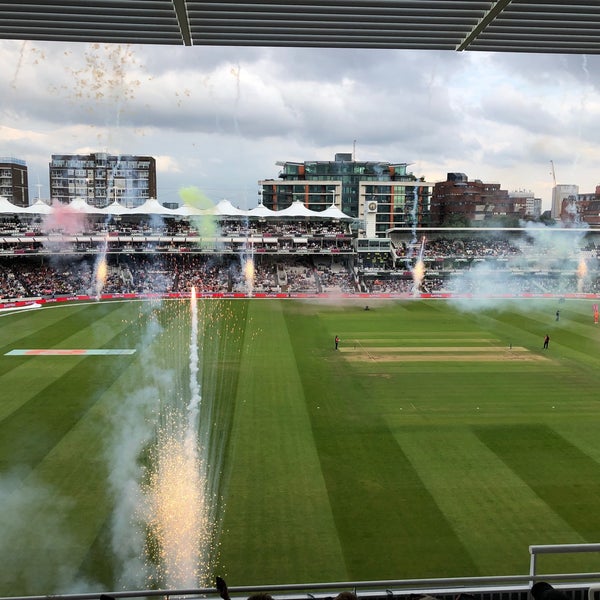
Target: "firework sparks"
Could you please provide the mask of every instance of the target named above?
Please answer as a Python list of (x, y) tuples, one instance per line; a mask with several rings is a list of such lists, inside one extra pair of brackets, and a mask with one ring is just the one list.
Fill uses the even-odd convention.
[(95, 263), (94, 270), (94, 275), (93, 279), (94, 291), (96, 299), (99, 300), (107, 280), (108, 274), (107, 254), (108, 250), (108, 234), (107, 234), (102, 245), (101, 250)]
[(199, 372), (199, 345), (198, 308), (195, 287), (192, 287), (190, 303), (191, 325), (189, 348), (189, 364), (190, 374), (189, 387), (190, 399), (185, 409), (172, 410), (165, 415), (166, 425), (158, 431), (158, 437), (153, 457), (146, 494), (148, 513), (147, 523), (153, 544), (150, 549), (151, 558), (156, 564), (160, 580), (169, 587), (188, 588), (207, 585), (210, 574), (210, 561), (213, 548), (213, 521), (209, 474), (204, 454), (204, 449), (199, 440), (199, 418), (202, 399)]
[(197, 440), (189, 430), (181, 426), (183, 415), (172, 414), (168, 426), (160, 432), (156, 452), (154, 471), (150, 474), (148, 500), (150, 517), (148, 525), (155, 542), (159, 575), (167, 587), (184, 588), (195, 587), (206, 581), (209, 557), (206, 550), (212, 546), (212, 528), (210, 524), (206, 486), (202, 476), (204, 466), (199, 456)]
[(423, 236), (420, 247), (416, 262), (412, 270), (413, 284), (413, 295), (416, 296), (420, 293), (422, 284), (425, 274), (424, 254), (426, 237)]
[(249, 296), (252, 295), (253, 290), (254, 286), (255, 274), (255, 269), (254, 262), (252, 257), (248, 257), (245, 261), (243, 269), (244, 276)]
[(588, 270), (586, 262), (584, 258), (581, 258), (576, 271), (577, 277), (577, 292), (583, 292), (584, 283), (588, 273)]
[(99, 299), (106, 282), (108, 274), (108, 268), (106, 258), (106, 256), (102, 256), (98, 261), (95, 272), (95, 294), (97, 299)]

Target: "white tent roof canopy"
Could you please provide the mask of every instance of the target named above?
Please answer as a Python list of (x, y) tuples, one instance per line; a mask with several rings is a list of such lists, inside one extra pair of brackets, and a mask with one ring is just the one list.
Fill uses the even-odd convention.
[(303, 218), (307, 218), (319, 216), (319, 212), (310, 210), (303, 204), (298, 200), (293, 202), (290, 206), (276, 213), (280, 217)]
[(340, 220), (351, 220), (351, 217), (350, 217), (344, 213), (333, 204), (326, 209), (322, 212), (318, 213), (320, 217), (325, 218), (330, 218)]
[(53, 210), (52, 207), (41, 200), (38, 199), (34, 204), (27, 207), (17, 207), (11, 204), (11, 208), (4, 210), (4, 204), (0, 213), (1, 214), (11, 214), (46, 215), (50, 214)]
[[(274, 211), (261, 204), (249, 210), (243, 210), (233, 206), (229, 200), (221, 200), (213, 209), (203, 210), (185, 204), (176, 209), (165, 208), (157, 199), (149, 199), (143, 204), (134, 208), (126, 208), (117, 202), (113, 202), (106, 207), (101, 209), (89, 205), (84, 199), (78, 198), (68, 205), (61, 205), (61, 209), (67, 206), (74, 212), (79, 212), (83, 214), (125, 216), (155, 215), (165, 217), (176, 217), (213, 216), (217, 219), (234, 218), (242, 217), (251, 219), (256, 218), (265, 219), (294, 218), (354, 220), (333, 205), (323, 211), (314, 211), (305, 207), (301, 202), (296, 201), (290, 206), (280, 211)], [(0, 197), (0, 215), (48, 215), (54, 212), (55, 208), (39, 199), (32, 205), (27, 207), (20, 207), (13, 204), (4, 197)]]
[(263, 218), (272, 217), (276, 215), (276, 211), (274, 211), (268, 208), (261, 203), (248, 211), (248, 216), (251, 217)]
[(128, 212), (121, 214), (150, 215), (173, 216), (174, 212), (173, 210), (165, 207), (159, 203), (157, 199), (153, 198), (148, 198), (142, 205), (129, 209)]
[(223, 216), (248, 216), (248, 211), (245, 211), (234, 206), (229, 200), (223, 199), (216, 205), (215, 210), (215, 214)]

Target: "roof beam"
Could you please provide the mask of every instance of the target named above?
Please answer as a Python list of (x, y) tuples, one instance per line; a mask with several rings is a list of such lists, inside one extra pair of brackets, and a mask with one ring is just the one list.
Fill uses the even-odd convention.
[(499, 14), (510, 4), (512, 0), (497, 0), (484, 16), (479, 22), (456, 48), (457, 51), (461, 51), (466, 50), (471, 43), (476, 40), (480, 33), (486, 29), (488, 25), (494, 21)]
[(172, 0), (177, 19), (182, 37), (183, 43), (186, 46), (192, 46), (192, 39), (190, 29), (186, 0)]

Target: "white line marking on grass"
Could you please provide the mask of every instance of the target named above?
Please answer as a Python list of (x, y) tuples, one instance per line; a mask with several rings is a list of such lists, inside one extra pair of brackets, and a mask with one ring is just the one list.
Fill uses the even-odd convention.
[(360, 338), (363, 343), (397, 342), (401, 343), (416, 342), (424, 344), (447, 342), (458, 343), (475, 342), (479, 343), (492, 342), (498, 343), (501, 341), (496, 338), (483, 338), (479, 337), (467, 338), (443, 337), (436, 338), (428, 337), (413, 337), (385, 336), (387, 337), (371, 338)]
[(359, 340), (355, 340), (355, 348), (357, 343), (366, 354), (369, 359), (374, 361), (375, 360), (374, 356), (369, 353), (368, 349), (363, 346)]
[[(504, 347), (492, 346), (405, 346), (401, 347), (395, 346), (391, 347), (375, 346), (364, 346), (359, 342), (361, 351), (368, 353), (409, 353), (413, 354), (424, 353), (451, 353), (455, 354), (460, 353), (466, 354), (473, 353), (496, 353), (500, 352), (508, 354), (526, 353), (529, 352), (525, 347), (514, 346), (510, 351), (506, 351)], [(341, 348), (341, 352), (352, 352), (353, 348)]]
[(64, 356), (117, 355), (131, 355), (135, 353), (136, 349), (15, 349), (5, 353), (5, 356)]
[(13, 307), (0, 308), (0, 313), (12, 313), (16, 311), (29, 310), (39, 309), (43, 305), (36, 303), (31, 303), (26, 305), (20, 306), (11, 306)]

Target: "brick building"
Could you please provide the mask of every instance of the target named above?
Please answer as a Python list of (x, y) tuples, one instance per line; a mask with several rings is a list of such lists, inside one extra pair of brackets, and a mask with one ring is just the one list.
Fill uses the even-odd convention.
[(431, 226), (443, 226), (460, 223), (465, 225), (475, 221), (482, 221), (503, 216), (515, 216), (514, 203), (509, 196), (508, 191), (500, 189), (500, 184), (492, 183), (485, 183), (479, 180), (469, 180), (465, 173), (448, 173), (446, 181), (435, 183), (433, 190), (430, 206), (430, 212)]
[(4, 197), (17, 206), (25, 207), (29, 205), (28, 174), (27, 166), (25, 161), (20, 159), (9, 157), (0, 157), (0, 196)]

